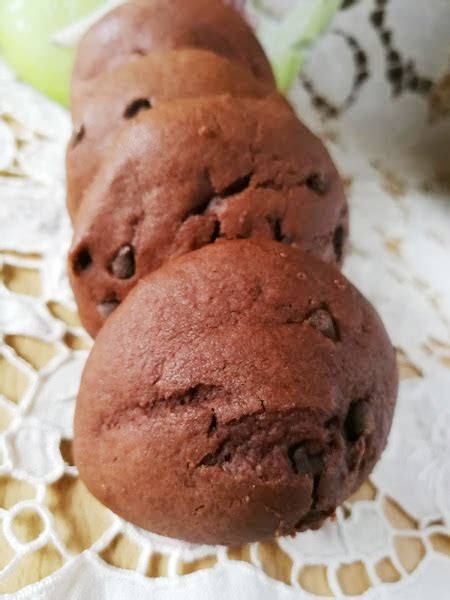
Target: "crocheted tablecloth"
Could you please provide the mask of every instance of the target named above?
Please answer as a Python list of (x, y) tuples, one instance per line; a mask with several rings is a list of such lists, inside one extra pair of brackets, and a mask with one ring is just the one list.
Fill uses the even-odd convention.
[(122, 521), (93, 499), (77, 476), (71, 454), (72, 416), (80, 376), (91, 342), (80, 325), (66, 277), (65, 258), (71, 234), (64, 198), (64, 149), (71, 132), (69, 114), (22, 83), (0, 61), (0, 457), (0, 593), (12, 593), (28, 585), (19, 598), (161, 598), (280, 599), (360, 596), (373, 599), (444, 600), (450, 598), (450, 139), (448, 67), (450, 44), (450, 3), (446, 0), (419, 2), (411, 0), (346, 1), (330, 32), (318, 43), (291, 98), (303, 119), (325, 140), (344, 177), (351, 206), (351, 248), (344, 270), (379, 309), (396, 347), (402, 375), (398, 405), (388, 447), (369, 480), (320, 531), (238, 548), (195, 546), (166, 539), (142, 531)]

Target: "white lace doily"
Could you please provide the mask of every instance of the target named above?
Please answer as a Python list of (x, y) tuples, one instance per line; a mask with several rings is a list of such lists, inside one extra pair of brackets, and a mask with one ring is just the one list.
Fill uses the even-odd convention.
[[(75, 397), (87, 351), (71, 350), (68, 339), (88, 340), (79, 326), (59, 320), (57, 307), (75, 308), (65, 274), (65, 258), (72, 230), (65, 210), (63, 157), (70, 130), (68, 113), (17, 81), (4, 63), (0, 64), (0, 264), (4, 275), (0, 290), (0, 360), (23, 376), (23, 394), (12, 399), (0, 381), (0, 411), (6, 424), (0, 434), (0, 475), (16, 482), (25, 482), (32, 491), (30, 498), (0, 509), (0, 541), (10, 544), (11, 559), (0, 572), (1, 583), (26, 555), (51, 544), (65, 565), (52, 575), (20, 592), (19, 598), (82, 599), (179, 598), (235, 600), (298, 599), (325, 597), (311, 594), (302, 573), (307, 565), (323, 569), (326, 593), (344, 598), (343, 573), (357, 562), (365, 571), (366, 585), (361, 598), (391, 600), (449, 600), (450, 591), (450, 357), (450, 122), (430, 114), (429, 91), (444, 75), (449, 66), (450, 10), (449, 0), (359, 0), (346, 2), (329, 32), (316, 47), (301, 81), (291, 95), (303, 119), (325, 139), (346, 181), (351, 206), (352, 246), (344, 271), (377, 306), (410, 377), (402, 380), (390, 442), (366, 489), (366, 498), (339, 508), (336, 521), (328, 523), (319, 531), (277, 541), (290, 567), (286, 583), (275, 580), (264, 565), (256, 543), (249, 548), (248, 562), (232, 560), (227, 549), (187, 545), (139, 531), (113, 515), (89, 548), (78, 555), (55, 522), (54, 509), (47, 491), (63, 478), (76, 478), (76, 469), (63, 460), (62, 440), (70, 438)], [(121, 531), (131, 538), (138, 549), (135, 571), (114, 569), (101, 558), (102, 552)], [(56, 354), (39, 371), (8, 344), (11, 335), (32, 337), (54, 346)], [(14, 531), (13, 520), (26, 509), (42, 521), (41, 532), (35, 540), (23, 542)], [(34, 296), (9, 286), (10, 269), (37, 271), (41, 290)], [(205, 556), (215, 557), (216, 565), (185, 576), (177, 575), (179, 561), (192, 561)], [(154, 579), (143, 576), (153, 555), (168, 557), (167, 577)], [(417, 544), (419, 558), (410, 566), (401, 560), (399, 548), (407, 541)], [(388, 561), (395, 575), (390, 583), (380, 576), (379, 564)], [(403, 518), (393, 525), (392, 509)]]

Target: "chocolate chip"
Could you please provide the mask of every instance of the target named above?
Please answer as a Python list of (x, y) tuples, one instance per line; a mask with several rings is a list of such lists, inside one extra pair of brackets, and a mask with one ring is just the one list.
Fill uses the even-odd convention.
[(119, 300), (107, 300), (97, 305), (97, 310), (101, 316), (101, 317), (105, 319), (116, 309), (119, 304)]
[(339, 225), (334, 232), (333, 237), (333, 247), (337, 262), (339, 263), (342, 262), (344, 245), (345, 233), (343, 225)]
[(78, 253), (75, 258), (73, 262), (73, 270), (76, 275), (80, 274), (91, 266), (92, 262), (92, 258), (90, 253), (87, 248), (82, 248)]
[(283, 237), (281, 223), (281, 219), (275, 219), (273, 223), (273, 232), (274, 240), (278, 241), (282, 241)]
[(210, 243), (214, 243), (220, 236), (221, 232), (221, 224), (220, 222), (217, 218), (214, 222), (213, 229), (211, 233), (210, 239)]
[(210, 422), (207, 434), (208, 437), (210, 437), (216, 432), (217, 428), (217, 418), (215, 413), (213, 412)]
[(135, 260), (134, 251), (133, 247), (129, 245), (124, 245), (118, 252), (112, 262), (110, 268), (114, 276), (120, 279), (130, 279), (135, 273)]
[(328, 189), (328, 185), (327, 181), (324, 176), (318, 173), (315, 173), (307, 178), (306, 185), (314, 192), (320, 195), (322, 195), (326, 193)]
[(291, 447), (288, 451), (289, 458), (294, 472), (300, 475), (306, 475), (315, 476), (321, 473), (323, 466), (323, 460), (322, 453), (314, 453), (311, 448), (309, 448), (307, 443), (302, 443)]
[(372, 406), (367, 400), (357, 400), (351, 404), (344, 424), (344, 429), (346, 437), (350, 442), (355, 442), (363, 435), (370, 435), (375, 430), (375, 421)]
[(151, 103), (148, 99), (144, 98), (140, 98), (133, 101), (127, 106), (123, 114), (124, 118), (129, 119), (134, 118), (137, 114), (143, 110), (148, 110), (152, 107)]
[(284, 237), (282, 230), (282, 222), (280, 218), (276, 218), (269, 216), (266, 219), (272, 231), (273, 240), (284, 243)]
[(282, 229), (282, 220), (279, 218), (274, 218), (268, 217), (267, 220), (271, 228), (273, 237), (274, 240), (286, 245), (290, 245), (294, 243), (295, 239), (292, 235), (284, 233)]
[(319, 309), (315, 311), (307, 318), (306, 322), (310, 324), (314, 328), (321, 332), (325, 336), (334, 341), (337, 341), (338, 337), (336, 327), (332, 317), (328, 311), (324, 309)]
[(83, 139), (85, 136), (86, 131), (84, 125), (81, 125), (78, 130), (74, 130), (72, 137), (72, 147), (76, 147)]

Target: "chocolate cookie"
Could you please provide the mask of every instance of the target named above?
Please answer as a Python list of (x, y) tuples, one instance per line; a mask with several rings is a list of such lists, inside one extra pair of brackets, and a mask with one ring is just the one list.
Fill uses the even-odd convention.
[(340, 179), (324, 146), (283, 103), (271, 100), (245, 99), (226, 96), (169, 103), (141, 113), (116, 137), (93, 183), (87, 191), (77, 216), (75, 235), (69, 257), (69, 274), (83, 324), (94, 337), (107, 316), (120, 302), (141, 277), (156, 269), (169, 259), (218, 240), (255, 237), (272, 239), (299, 247), (329, 262), (341, 263), (347, 231), (347, 206)]
[(74, 134), (67, 152), (67, 174), (68, 192), (67, 203), (70, 215), (74, 218), (85, 189), (95, 176), (106, 149), (117, 129), (137, 116), (140, 112), (151, 109), (161, 103), (175, 100), (228, 93), (233, 96), (260, 97), (276, 93), (272, 87), (257, 80), (239, 64), (205, 50), (183, 50), (152, 53), (148, 56), (122, 66), (101, 76), (76, 97), (72, 107), (74, 126)]
[(76, 94), (79, 86), (124, 63), (146, 55), (155, 50), (166, 50), (186, 48), (196, 48), (208, 50), (237, 62), (250, 71), (257, 78), (274, 86), (274, 79), (270, 65), (259, 43), (249, 26), (236, 11), (219, 0), (136, 0), (117, 7), (101, 19), (89, 30), (80, 43), (72, 79), (72, 93)]
[(75, 418), (75, 460), (81, 475), (91, 492), (111, 509), (137, 525), (163, 535), (200, 543), (237, 545), (319, 527), (368, 476), (385, 445), (392, 419), (398, 380), (394, 351), (376, 311), (336, 268), (298, 250), (270, 241), (244, 240), (211, 245), (170, 262), (141, 281), (100, 332), (86, 366), (81, 383)]

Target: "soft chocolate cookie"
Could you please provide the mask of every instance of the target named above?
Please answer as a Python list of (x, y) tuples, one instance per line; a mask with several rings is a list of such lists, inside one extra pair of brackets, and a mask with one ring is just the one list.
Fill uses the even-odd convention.
[(371, 305), (334, 267), (300, 251), (271, 241), (243, 240), (211, 245), (174, 260), (141, 281), (100, 332), (83, 374), (75, 416), (75, 460), (81, 476), (93, 494), (114, 511), (131, 522), (156, 533), (198, 543), (237, 545), (319, 527), (368, 476), (384, 447), (391, 424), (398, 381), (394, 351), (381, 322)]
[(74, 126), (74, 134), (67, 152), (67, 176), (68, 190), (67, 203), (70, 215), (74, 218), (86, 187), (93, 180), (106, 149), (118, 128), (135, 118), (141, 111), (150, 110), (159, 104), (173, 100), (228, 93), (233, 96), (260, 97), (276, 93), (272, 87), (256, 79), (239, 64), (205, 50), (188, 49), (184, 50), (156, 52), (104, 74), (77, 96), (72, 107)]
[(238, 62), (246, 68), (257, 78), (275, 86), (271, 67), (259, 43), (249, 26), (236, 11), (219, 0), (136, 0), (117, 7), (101, 19), (91, 28), (80, 42), (72, 80), (72, 94), (76, 94), (79, 86), (96, 78), (101, 74), (114, 68), (121, 64), (146, 55), (155, 50), (165, 50), (187, 48), (205, 49)]
[(340, 178), (324, 146), (296, 117), (285, 104), (271, 100), (245, 99), (226, 96), (169, 103), (141, 113), (116, 137), (94, 181), (86, 193), (77, 215), (75, 235), (69, 257), (69, 274), (83, 324), (91, 335), (95, 335), (109, 313), (114, 309), (141, 277), (159, 267), (167, 260), (218, 240), (255, 237), (272, 239), (299, 247), (329, 262), (341, 263), (347, 231), (347, 206)]

